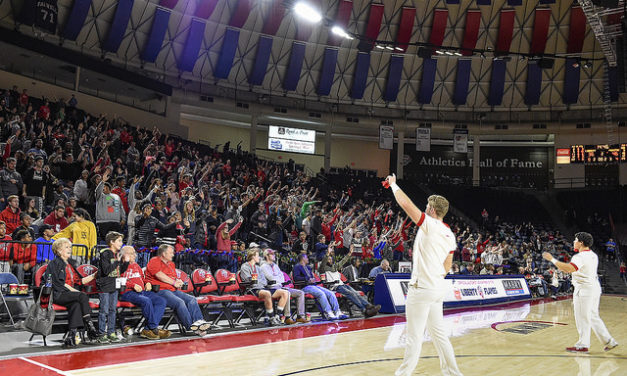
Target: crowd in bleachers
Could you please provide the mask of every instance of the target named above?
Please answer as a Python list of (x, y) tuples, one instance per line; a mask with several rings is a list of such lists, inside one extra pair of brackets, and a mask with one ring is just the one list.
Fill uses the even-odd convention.
[[(77, 108), (76, 100), (68, 104), (29, 97), (15, 88), (0, 95), (0, 125), (2, 165), (0, 184), (0, 272), (12, 272), (22, 281), (39, 286), (48, 274), (52, 275), (55, 305), (63, 305), (73, 317), (66, 345), (76, 346), (77, 329), (86, 328), (90, 340), (104, 343), (118, 340), (116, 312), (127, 303), (140, 308), (146, 320), (141, 336), (153, 339), (169, 337), (167, 327), (157, 328), (169, 309), (184, 331), (190, 330), (202, 335), (209, 329), (204, 304), (221, 304), (220, 316), (233, 325), (245, 316), (257, 322), (259, 309), (250, 311), (248, 303), (260, 304), (269, 326), (308, 321), (312, 305), (324, 319), (342, 319), (357, 310), (367, 317), (376, 315), (380, 307), (373, 305), (367, 279), (396, 269), (399, 261), (411, 259), (411, 246), (417, 227), (402, 214), (376, 178), (351, 174), (309, 176), (291, 160), (283, 164), (261, 160), (226, 143), (220, 150), (161, 134), (158, 129), (138, 129), (120, 120), (86, 114)], [(557, 232), (546, 226), (521, 221), (503, 222), (496, 217), (486, 220), (482, 228), (471, 228), (456, 217), (446, 218), (459, 240), (452, 273), (471, 274), (525, 274), (540, 295), (569, 291), (569, 279), (541, 259), (541, 251), (550, 251), (566, 260), (570, 244)], [(97, 292), (99, 297), (97, 326), (90, 322), (92, 306), (84, 299)], [(455, 206), (461, 201), (482, 205), (452, 190), (442, 192)], [(230, 304), (242, 303), (241, 316), (231, 318)], [(93, 285), (93, 291), (75, 289), (74, 285)], [(115, 286), (116, 278), (126, 277), (126, 286)], [(414, 200), (421, 206), (427, 196)], [(292, 313), (291, 299), (297, 307)]]

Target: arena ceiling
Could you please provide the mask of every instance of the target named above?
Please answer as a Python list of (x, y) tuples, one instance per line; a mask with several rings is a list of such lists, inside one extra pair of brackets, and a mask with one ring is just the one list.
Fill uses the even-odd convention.
[[(553, 0), (393, 0), (378, 1), (358, 0), (309, 0), (328, 18), (352, 34), (381, 41), (375, 43), (337, 38), (330, 31), (330, 25), (305, 23), (281, 0), (58, 0), (58, 28), (54, 35), (16, 21), (22, 0), (0, 1), (0, 26), (99, 58), (110, 59), (111, 63), (165, 82), (177, 88), (190, 89), (226, 97), (253, 98), (263, 102), (271, 98), (347, 106), (360, 105), (366, 108), (385, 107), (404, 110), (471, 111), (536, 111), (602, 108), (606, 69), (602, 60), (603, 54), (577, 2)], [(419, 56), (417, 43), (429, 43), (467, 50), (450, 50), (463, 56), (432, 53), (431, 57)], [(569, 57), (555, 59), (552, 67), (541, 68), (539, 60), (531, 59), (545, 54)], [(616, 107), (624, 103), (614, 92)], [(495, 54), (495, 50), (526, 55)], [(471, 53), (472, 49), (488, 51)]]

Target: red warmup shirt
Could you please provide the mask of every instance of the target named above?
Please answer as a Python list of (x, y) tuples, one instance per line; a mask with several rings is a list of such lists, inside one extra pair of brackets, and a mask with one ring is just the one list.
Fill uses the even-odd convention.
[(156, 278), (156, 274), (159, 272), (162, 272), (166, 275), (174, 280), (177, 278), (176, 272), (176, 268), (174, 262), (170, 261), (166, 263), (159, 257), (153, 257), (147, 265), (146, 269), (146, 273), (145, 282), (154, 285), (160, 285), (160, 289), (163, 289), (172, 291), (176, 290), (174, 286), (170, 284), (163, 282)]
[(53, 227), (54, 231), (57, 233), (66, 228), (69, 224), (66, 218), (65, 217), (57, 218), (54, 211), (48, 215), (44, 220), (44, 224), (47, 224)]
[(27, 245), (14, 243), (10, 245), (12, 245), (13, 261), (16, 264), (30, 264), (32, 268), (35, 266), (37, 253), (36, 246), (33, 244)]
[[(7, 262), (13, 259), (12, 250), (12, 246), (11, 248), (10, 244), (0, 242), (0, 262)], [(7, 235), (6, 235), (2, 238), (0, 238), (0, 241), (8, 241), (12, 240), (11, 236)]]
[(120, 276), (127, 279), (126, 285), (127, 289), (123, 292), (134, 291), (134, 286), (137, 285), (141, 286), (143, 290), (145, 288), (144, 279), (144, 275), (142, 270), (140, 266), (136, 263), (131, 263), (128, 267), (125, 273)]

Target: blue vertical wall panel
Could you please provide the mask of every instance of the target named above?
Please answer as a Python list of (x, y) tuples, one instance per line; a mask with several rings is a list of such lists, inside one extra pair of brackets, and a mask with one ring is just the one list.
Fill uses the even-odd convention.
[(75, 0), (71, 11), (62, 34), (63, 38), (69, 40), (76, 40), (84, 24), (91, 5), (91, 0)]
[(354, 99), (359, 99), (363, 98), (365, 90), (368, 73), (370, 62), (370, 54), (365, 52), (359, 52), (356, 59), (356, 64), (350, 96)]
[(225, 79), (228, 78), (230, 71), (232, 67), (234, 58), (238, 45), (240, 32), (239, 29), (233, 29), (227, 28), (224, 35), (223, 42), (216, 67), (214, 71), (214, 76), (217, 78), (221, 78)]
[(270, 55), (272, 50), (273, 38), (268, 36), (261, 36), (259, 39), (257, 52), (253, 66), (253, 68), (247, 81), (252, 85), (261, 85), (263, 82), (266, 73)]
[(198, 56), (203, 38), (206, 25), (204, 21), (193, 17), (190, 28), (178, 65), (179, 69), (183, 71), (192, 71)]
[(289, 62), (287, 68), (283, 83), (283, 89), (290, 91), (296, 90), (300, 77), (305, 54), (306, 46), (304, 43), (295, 41), (292, 45), (292, 49)]
[(567, 58), (565, 64), (565, 75), (564, 79), (563, 100), (564, 104), (572, 104), (577, 103), (578, 99), (579, 92), (580, 74), (580, 66), (575, 67), (572, 65), (578, 61), (574, 58)]
[(501, 105), (504, 93), (504, 88), (506, 68), (506, 61), (499, 59), (497, 60), (493, 60), (492, 67), (492, 71), (489, 90), (488, 103), (491, 106), (497, 106)]
[(118, 3), (113, 21), (106, 40), (104, 42), (102, 48), (107, 51), (113, 52), (117, 51), (121, 43), (131, 16), (134, 0), (119, 0)]
[(161, 50), (161, 47), (163, 43), (167, 29), (171, 12), (168, 10), (161, 8), (157, 8), (153, 20), (151, 31), (147, 42), (143, 52), (142, 51), (141, 59), (147, 62), (155, 62), (158, 55)]
[(458, 60), (456, 81), (455, 86), (453, 98), (453, 103), (456, 105), (462, 105), (466, 103), (467, 96), (469, 84), (470, 75), (471, 67), (471, 60), (464, 59), (462, 60)]
[(539, 104), (540, 94), (541, 94), (542, 74), (542, 70), (539, 66), (537, 62), (531, 60), (528, 65), (528, 70), (526, 90), (524, 100), (525, 104), (530, 105), (535, 105)]
[(431, 58), (427, 59), (423, 59), (423, 68), (421, 80), (419, 89), (418, 98), (418, 102), (422, 104), (426, 104), (430, 103), (432, 98), (435, 79), (437, 68), (437, 59)]
[(392, 55), (390, 59), (389, 66), (388, 77), (385, 90), (383, 97), (385, 101), (390, 102), (396, 101), (399, 90), (401, 78), (403, 67), (403, 56), (399, 55)]
[(318, 85), (317, 94), (323, 96), (329, 96), (333, 83), (336, 67), (338, 56), (338, 49), (336, 48), (326, 47), (324, 51), (324, 55), (319, 84)]

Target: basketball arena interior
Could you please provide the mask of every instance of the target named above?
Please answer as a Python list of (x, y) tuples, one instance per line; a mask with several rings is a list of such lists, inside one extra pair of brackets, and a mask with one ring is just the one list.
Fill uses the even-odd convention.
[(5, 375), (223, 375), (615, 375), (627, 375), (627, 10), (626, 0), (0, 0), (0, 374)]

